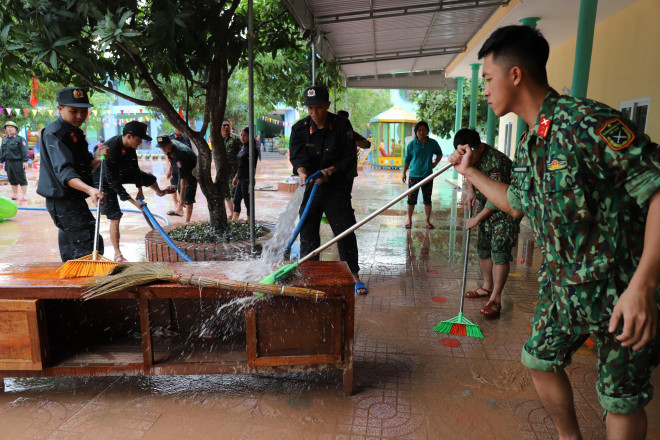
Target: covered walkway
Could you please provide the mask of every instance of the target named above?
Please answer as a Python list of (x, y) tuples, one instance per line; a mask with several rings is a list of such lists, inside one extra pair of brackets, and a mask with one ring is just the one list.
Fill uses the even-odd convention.
[[(433, 192), (435, 230), (425, 230), (421, 212), (417, 213), (412, 231), (404, 229), (405, 207), (401, 202), (358, 230), (361, 274), (371, 293), (356, 299), (355, 395), (343, 397), (340, 372), (229, 376), (186, 376), (5, 379), (5, 392), (0, 394), (0, 439), (281, 439), (320, 440), (413, 439), (557, 439), (551, 421), (537, 397), (527, 371), (520, 365), (520, 350), (527, 337), (538, 286), (536, 275), (541, 259), (526, 228), (521, 232), (505, 293), (501, 319), (487, 322), (478, 313), (482, 300), (466, 300), (465, 314), (482, 329), (485, 339), (440, 334), (431, 330), (437, 323), (458, 314), (464, 240), (460, 199), (452, 182), (438, 178)], [(20, 211), (17, 217), (0, 223), (0, 259), (13, 262), (58, 261), (56, 231), (47, 213)], [(590, 346), (581, 348), (568, 371), (574, 387), (579, 420), (585, 439), (604, 439), (602, 412), (595, 393), (596, 359)], [(399, 171), (365, 170), (356, 180), (353, 193), (357, 219), (361, 219), (404, 190)], [(126, 215), (122, 221), (122, 242), (131, 261), (144, 259), (144, 235), (148, 229), (141, 215)], [(285, 157), (275, 156), (259, 163), (256, 188), (275, 187), (291, 172)], [(257, 220), (274, 221), (292, 194), (276, 191), (257, 191)], [(660, 398), (649, 405), (649, 439), (660, 439)], [(154, 200), (152, 192), (144, 191), (153, 212), (163, 213), (172, 207), (169, 199)], [(472, 245), (467, 288), (478, 286), (479, 269)], [(30, 206), (43, 206), (43, 200), (34, 194), (35, 180), (30, 178)], [(205, 201), (200, 193), (194, 218), (205, 218)], [(164, 162), (147, 160), (142, 165), (159, 173)], [(323, 241), (332, 236), (328, 225), (322, 227)], [(335, 249), (322, 254), (324, 259), (337, 259)], [(9, 195), (9, 186), (0, 186), (0, 194)], [(660, 375), (656, 370), (653, 383), (660, 386)], [(106, 221), (101, 233), (109, 240)]]

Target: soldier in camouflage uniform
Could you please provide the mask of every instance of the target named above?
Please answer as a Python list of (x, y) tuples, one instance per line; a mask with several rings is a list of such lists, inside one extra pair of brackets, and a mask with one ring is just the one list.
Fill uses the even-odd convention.
[(222, 124), (221, 132), (223, 137), (223, 141), (226, 151), (226, 157), (228, 164), (228, 172), (227, 176), (228, 184), (228, 191), (225, 202), (228, 220), (232, 219), (234, 214), (233, 205), (233, 200), (235, 191), (235, 187), (233, 185), (233, 179), (237, 172), (238, 159), (237, 158), (239, 152), (242, 146), (240, 138), (231, 134), (231, 122), (227, 119), (225, 119)]
[(512, 111), (524, 119), (530, 127), (517, 149), (511, 185), (496, 182), (474, 168), (471, 150), (459, 147), (450, 158), (456, 169), (501, 209), (515, 217), (527, 215), (544, 257), (539, 301), (532, 326), (532, 333), (523, 350), (522, 362), (529, 367), (540, 398), (552, 418), (561, 438), (580, 438), (570, 383), (564, 369), (571, 361), (571, 356), (592, 332), (596, 337), (598, 354), (598, 397), (607, 414), (606, 423), (608, 437), (642, 439), (646, 438), (647, 420), (644, 408), (652, 399), (653, 391), (649, 381), (652, 370), (660, 363), (660, 340), (657, 336), (660, 274), (660, 155), (658, 146), (617, 111), (599, 102), (559, 95), (548, 85), (545, 67), (550, 47), (538, 30), (523, 26), (508, 26), (495, 31), (480, 50), (479, 57), (484, 57), (483, 74), (486, 80), (485, 95), (494, 113), (500, 116)]
[[(512, 258), (511, 250), (517, 240), (520, 221), (501, 211), (485, 197), (481, 191), (469, 185), (471, 190), (468, 197), (467, 206), (472, 206), (474, 198), (478, 203), (477, 215), (466, 221), (466, 228), (478, 227), (477, 253), (484, 280), (483, 285), (473, 291), (466, 292), (466, 298), (488, 298), (487, 302), (480, 311), (481, 315), (490, 319), (499, 318), (501, 309), (501, 295), (508, 276)], [(454, 137), (454, 147), (461, 145), (470, 145), (475, 159), (475, 167), (494, 180), (508, 184), (511, 182), (512, 161), (504, 154), (488, 145), (481, 142), (479, 135), (474, 129), (460, 129)]]

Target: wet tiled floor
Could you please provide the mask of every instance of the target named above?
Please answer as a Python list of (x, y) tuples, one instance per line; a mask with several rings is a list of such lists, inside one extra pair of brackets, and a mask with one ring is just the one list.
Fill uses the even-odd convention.
[[(502, 318), (488, 322), (478, 314), (484, 300), (466, 300), (464, 314), (482, 329), (485, 339), (449, 335), (431, 331), (439, 322), (457, 316), (460, 300), (464, 237), (459, 193), (454, 190), (452, 170), (436, 180), (433, 198), (433, 231), (425, 229), (420, 205), (411, 230), (405, 230), (405, 201), (400, 202), (358, 230), (361, 276), (371, 292), (356, 298), (355, 395), (344, 397), (339, 371), (270, 375), (61, 378), (5, 379), (5, 392), (0, 394), (0, 439), (309, 439), (313, 440), (414, 439), (557, 439), (552, 423), (535, 394), (529, 373), (520, 365), (520, 350), (528, 335), (538, 284), (535, 277), (541, 260), (528, 229), (522, 228), (504, 295)], [(59, 261), (56, 230), (45, 211), (21, 210), (15, 218), (0, 223), (0, 257), (3, 262)], [(579, 420), (585, 439), (604, 439), (602, 412), (595, 393), (596, 361), (593, 350), (586, 346), (578, 351), (568, 372), (572, 380)], [(353, 200), (358, 220), (365, 217), (405, 190), (398, 171), (364, 169), (354, 183)], [(259, 164), (257, 174), (257, 220), (274, 222), (293, 193), (273, 191), (291, 170), (284, 156), (271, 155)], [(141, 215), (127, 213), (122, 220), (122, 253), (132, 261), (144, 261), (144, 236), (149, 229)], [(660, 398), (649, 405), (649, 439), (660, 439)], [(160, 200), (147, 190), (145, 194), (152, 212), (163, 214), (173, 206), (169, 196)], [(471, 246), (467, 288), (478, 287), (480, 272)], [(43, 199), (35, 194), (36, 183), (30, 168), (29, 201), (20, 204), (27, 207), (44, 207)], [(164, 170), (164, 161), (144, 158), (140, 165), (160, 176)], [(192, 220), (206, 219), (206, 201), (200, 191)], [(106, 219), (101, 223), (108, 256), (113, 257)], [(336, 248), (323, 253), (322, 259), (337, 259)], [(324, 241), (332, 237), (328, 225), (321, 226)], [(9, 196), (9, 187), (0, 184), (0, 194)], [(660, 373), (654, 372), (653, 384), (660, 385)]]

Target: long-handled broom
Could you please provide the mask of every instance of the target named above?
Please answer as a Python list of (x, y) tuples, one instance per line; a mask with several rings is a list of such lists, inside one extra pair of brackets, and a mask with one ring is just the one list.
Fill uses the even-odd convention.
[[(465, 295), (466, 274), (467, 270), (469, 245), (471, 229), (467, 229), (466, 236), (462, 279), (461, 296), (459, 314), (455, 317), (445, 321), (441, 321), (437, 326), (433, 328), (433, 331), (455, 335), (483, 338), (484, 337), (481, 331), (477, 325), (473, 323), (463, 316), (463, 310)], [(471, 208), (468, 215), (471, 218)]]
[[(87, 277), (107, 274), (117, 263), (112, 260), (99, 254), (98, 249), (98, 241), (100, 225), (100, 200), (97, 200), (97, 210), (95, 224), (94, 241), (92, 254), (76, 259), (65, 262), (56, 272), (60, 279), (64, 278)], [(105, 156), (101, 155), (100, 158), (99, 187), (99, 191), (102, 191), (103, 171)]]
[(89, 299), (110, 293), (120, 291), (135, 286), (156, 282), (172, 282), (187, 285), (214, 288), (240, 292), (259, 292), (273, 295), (294, 297), (319, 300), (327, 297), (324, 292), (306, 288), (285, 286), (265, 285), (254, 282), (227, 280), (177, 273), (168, 265), (142, 262), (140, 263), (126, 263), (116, 265), (109, 274), (96, 279), (86, 284), (86, 289), (83, 293), (83, 298)]
[(260, 283), (267, 284), (273, 284), (280, 279), (289, 276), (299, 266), (303, 263), (309, 260), (327, 248), (356, 230), (399, 201), (406, 197), (411, 193), (435, 178), (452, 167), (452, 164), (447, 164), (401, 194), (368, 216), (364, 218), (351, 227), (346, 230), (296, 262), (285, 265), (270, 274), (260, 281)]

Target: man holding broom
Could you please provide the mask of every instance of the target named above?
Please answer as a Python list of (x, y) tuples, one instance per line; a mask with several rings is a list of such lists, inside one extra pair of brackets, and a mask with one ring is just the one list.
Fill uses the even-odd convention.
[(461, 174), (499, 208), (516, 218), (527, 215), (544, 256), (540, 293), (530, 336), (522, 351), (522, 361), (530, 370), (539, 397), (552, 418), (561, 439), (580, 439), (571, 386), (564, 369), (571, 361), (571, 356), (593, 332), (596, 336), (598, 351), (598, 397), (606, 413), (607, 437), (611, 439), (645, 439), (647, 428), (646, 406), (654, 396), (649, 376), (660, 361), (660, 340), (657, 336), (660, 298), (660, 158), (658, 146), (617, 111), (599, 102), (560, 95), (548, 85), (545, 67), (550, 46), (538, 30), (524, 26), (508, 26), (496, 30), (480, 48), (479, 57), (484, 58), (483, 73), (486, 83), (484, 94), (495, 114), (501, 116), (511, 111), (522, 118), (530, 127), (517, 148), (511, 185), (494, 181), (474, 167), (473, 154), (467, 145), (459, 145), (449, 160)]
[[(95, 225), (95, 219), (87, 206), (86, 198), (90, 197), (93, 205), (104, 201), (104, 194), (93, 186), (92, 172), (100, 165), (100, 156), (107, 154), (108, 146), (101, 146), (93, 156), (89, 151), (89, 147), (84, 133), (80, 128), (88, 116), (90, 104), (86, 90), (75, 87), (65, 87), (57, 92), (57, 107), (60, 115), (56, 121), (48, 125), (42, 132), (41, 163), (37, 193), (45, 198), (48, 211), (59, 230), (58, 235), (59, 250), (62, 261), (77, 259), (93, 252)], [(99, 234), (98, 252), (103, 255), (103, 240)]]

